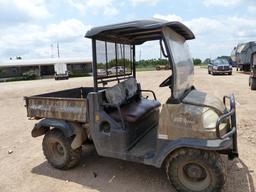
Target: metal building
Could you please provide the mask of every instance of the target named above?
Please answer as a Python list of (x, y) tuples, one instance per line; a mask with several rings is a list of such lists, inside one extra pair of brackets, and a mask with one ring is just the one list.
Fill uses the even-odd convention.
[(29, 71), (33, 71), (40, 77), (54, 76), (55, 71), (54, 69), (54, 65), (59, 63), (66, 64), (67, 66), (68, 71), (75, 76), (75, 75), (79, 76), (85, 74), (91, 73), (92, 70), (91, 59), (85, 58), (53, 58), (51, 59), (47, 59), (25, 60), (11, 60), (7, 62), (1, 63), (0, 64), (0, 78), (8, 78), (19, 77), (23, 75), (25, 73)]

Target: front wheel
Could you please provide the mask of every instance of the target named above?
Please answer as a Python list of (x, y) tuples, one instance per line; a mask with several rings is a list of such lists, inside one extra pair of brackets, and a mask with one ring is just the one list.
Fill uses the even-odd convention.
[(166, 166), (166, 170), (167, 176), (171, 183), (173, 184), (177, 191), (182, 192), (188, 192), (186, 191), (195, 192), (210, 192), (221, 191), (222, 188), (225, 182), (226, 172), (224, 165), (220, 157), (220, 155), (215, 152), (191, 149), (181, 149), (174, 152), (167, 161)]
[(73, 138), (71, 137), (68, 138), (64, 136), (64, 134), (60, 131), (56, 129), (52, 129), (54, 130), (49, 131), (44, 137), (42, 145), (43, 151), (46, 158), (51, 165), (56, 168), (61, 169), (67, 169), (75, 167), (80, 161), (81, 154), (82, 150), (82, 148), (80, 147), (74, 150), (71, 147), (71, 145)]

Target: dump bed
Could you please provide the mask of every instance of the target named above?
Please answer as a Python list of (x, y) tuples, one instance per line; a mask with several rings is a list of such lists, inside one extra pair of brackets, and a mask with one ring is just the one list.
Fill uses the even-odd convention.
[(49, 93), (29, 97), (25, 97), (27, 112), (27, 116), (31, 118), (38, 119), (44, 118), (59, 119), (63, 120), (79, 122), (84, 123), (88, 122), (88, 115), (87, 113), (88, 109), (87, 101), (86, 96), (87, 98), (88, 93), (93, 91), (93, 88), (77, 88), (61, 91)]

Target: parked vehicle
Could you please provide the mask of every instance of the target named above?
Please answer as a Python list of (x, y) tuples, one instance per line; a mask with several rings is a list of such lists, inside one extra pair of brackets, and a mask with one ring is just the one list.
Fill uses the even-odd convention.
[(250, 68), (251, 70), (249, 80), (249, 85), (251, 89), (252, 90), (256, 90), (256, 54), (255, 52), (252, 56), (251, 64)]
[(112, 67), (108, 70), (108, 74), (124, 74), (125, 72), (126, 70), (127, 72), (127, 68), (125, 68), (122, 66), (115, 66), (117, 67)]
[(67, 64), (63, 63), (57, 63), (54, 65), (55, 75), (55, 80), (58, 80), (69, 79), (69, 74), (67, 68)]
[(107, 74), (105, 69), (97, 69), (97, 72), (98, 76), (106, 76)]
[(208, 74), (213, 74), (211, 75), (220, 74), (225, 74), (232, 75), (232, 65), (230, 65), (230, 64), (227, 60), (223, 59), (216, 59), (212, 61), (210, 62), (212, 63), (208, 64)]
[(251, 42), (239, 44), (233, 50), (231, 54), (231, 57), (233, 61), (237, 64), (237, 70), (244, 71), (250, 71), (251, 67), (252, 60), (252, 56), (255, 52), (256, 54), (256, 42), (252, 41)]
[(169, 70), (170, 69), (170, 65), (157, 65), (156, 68), (156, 70)]
[[(43, 150), (47, 160), (53, 166), (60, 169), (68, 169), (77, 165), (81, 156), (82, 147), (88, 140), (92, 140), (98, 154), (102, 156), (140, 163), (157, 167), (165, 167), (167, 177), (178, 191), (210, 192), (221, 191), (226, 179), (226, 170), (220, 155), (227, 155), (230, 160), (238, 157), (235, 100), (233, 95), (225, 96), (223, 101), (206, 93), (197, 90), (193, 84), (194, 66), (186, 42), (195, 38), (191, 30), (179, 22), (168, 22), (152, 20), (142, 20), (94, 28), (87, 32), (86, 37), (92, 39), (93, 71), (94, 87), (79, 88), (29, 97), (25, 97), (28, 118), (41, 119), (32, 130), (32, 137), (44, 135), (43, 144)], [(161, 106), (154, 92), (150, 90), (144, 90), (136, 79), (135, 51), (137, 46), (151, 40), (159, 41), (163, 55), (169, 60), (171, 71), (169, 75), (159, 86), (170, 88), (170, 98)], [(128, 58), (132, 71), (121, 75), (101, 77), (97, 73), (97, 66), (109, 64), (110, 54), (117, 56), (118, 46), (123, 47), (121, 57)], [(153, 99), (145, 98), (141, 95), (145, 92), (152, 93)], [(117, 84), (110, 87), (101, 86), (109, 82)], [(116, 59), (116, 66), (118, 66), (118, 59)], [(105, 58), (100, 60), (96, 58)], [(226, 107), (227, 103), (231, 105)]]

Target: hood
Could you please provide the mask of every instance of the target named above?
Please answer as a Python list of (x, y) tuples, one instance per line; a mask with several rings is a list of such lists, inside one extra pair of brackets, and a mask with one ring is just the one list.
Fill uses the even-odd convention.
[(183, 100), (182, 102), (186, 104), (196, 105), (200, 106), (207, 107), (211, 108), (219, 114), (219, 115), (224, 113), (226, 108), (222, 101), (218, 98), (214, 96), (210, 95), (206, 93), (195, 90), (192, 90)]

